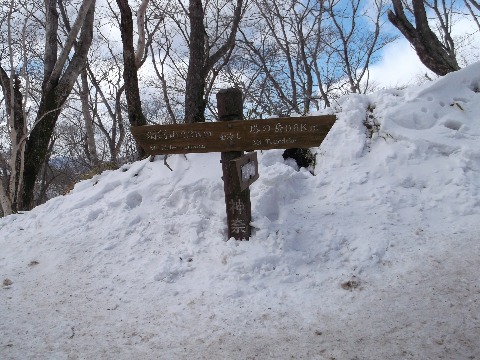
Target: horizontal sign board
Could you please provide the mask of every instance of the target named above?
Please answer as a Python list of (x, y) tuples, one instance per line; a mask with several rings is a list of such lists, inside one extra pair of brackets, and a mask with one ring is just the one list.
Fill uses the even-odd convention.
[(298, 148), (305, 148), (319, 146), (333, 125), (336, 119), (334, 115), (319, 116), (244, 120), (165, 125), (151, 125), (132, 127), (131, 130), (133, 135), (149, 155), (216, 152)]

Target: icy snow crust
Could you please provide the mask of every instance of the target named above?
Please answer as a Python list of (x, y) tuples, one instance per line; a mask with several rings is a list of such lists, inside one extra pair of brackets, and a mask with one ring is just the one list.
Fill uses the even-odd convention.
[(169, 156), (170, 172), (161, 159), (137, 162), (77, 184), (69, 195), (56, 198), (26, 214), (10, 216), (0, 220), (0, 281), (9, 279), (0, 290), (0, 359), (428, 359), (471, 359), (480, 357), (480, 243), (479, 239), (480, 185), (480, 62), (425, 86), (343, 97), (333, 111), (339, 119), (317, 152), (315, 176), (303, 169), (299, 171), (283, 161), (280, 150), (259, 152), (259, 180), (251, 186), (254, 234), (249, 242), (226, 240), (226, 219), (219, 153)]

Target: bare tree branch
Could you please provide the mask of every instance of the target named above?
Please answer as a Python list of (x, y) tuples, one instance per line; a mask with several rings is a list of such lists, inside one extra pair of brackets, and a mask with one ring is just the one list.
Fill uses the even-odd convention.
[(415, 22), (415, 26), (408, 20), (404, 12), (404, 8), (401, 0), (391, 0), (393, 5), (393, 11), (388, 11), (388, 19), (405, 37), (412, 45), (415, 49), (417, 54), (424, 65), (438, 75), (443, 75), (460, 69), (456, 59), (454, 44), (450, 43), (448, 47), (441, 43), (429, 25), (424, 2), (423, 0), (412, 0), (413, 12)]

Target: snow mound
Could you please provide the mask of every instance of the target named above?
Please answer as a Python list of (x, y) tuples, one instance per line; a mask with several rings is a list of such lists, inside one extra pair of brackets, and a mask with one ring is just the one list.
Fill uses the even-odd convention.
[(343, 97), (329, 113), (336, 113), (338, 120), (317, 152), (315, 175), (284, 162), (281, 149), (259, 152), (259, 178), (251, 187), (253, 236), (247, 243), (226, 239), (226, 216), (219, 154), (189, 154), (168, 157), (170, 171), (159, 156), (154, 162), (140, 161), (81, 182), (66, 196), (55, 198), (29, 212), (0, 219), (0, 280), (9, 279), (0, 290), (0, 358), (76, 359), (91, 358), (115, 359), (248, 358), (347, 358), (394, 359), (480, 356), (478, 341), (480, 305), (478, 221), (480, 213), (480, 63), (419, 87)]

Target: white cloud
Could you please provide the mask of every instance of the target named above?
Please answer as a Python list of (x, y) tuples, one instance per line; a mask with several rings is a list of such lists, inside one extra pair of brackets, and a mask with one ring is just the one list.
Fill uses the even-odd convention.
[(383, 52), (381, 60), (370, 67), (370, 82), (380, 87), (387, 87), (387, 88), (406, 85), (419, 82), (419, 78), (426, 73), (434, 77), (431, 73), (420, 61), (416, 53), (407, 40), (402, 38), (386, 46)]

